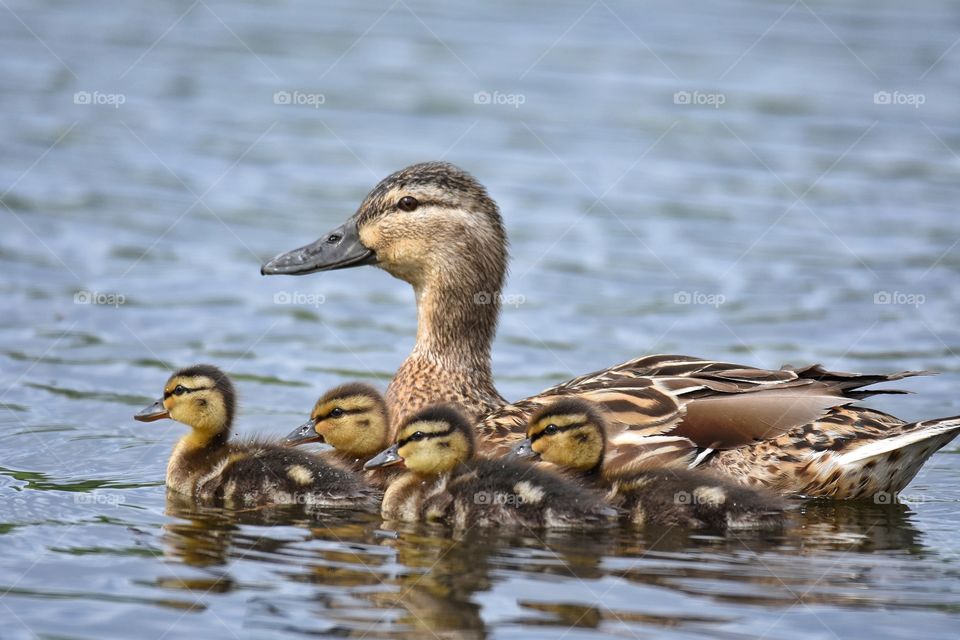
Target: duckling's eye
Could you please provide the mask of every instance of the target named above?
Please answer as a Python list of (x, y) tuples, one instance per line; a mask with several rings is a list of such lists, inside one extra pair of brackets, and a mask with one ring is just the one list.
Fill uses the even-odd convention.
[(343, 237), (339, 234), (335, 233), (329, 235), (327, 239), (327, 243), (332, 244), (338, 243), (341, 239)]
[(342, 408), (337, 407), (330, 411), (329, 416), (330, 417), (335, 418), (339, 418), (343, 416), (345, 412)]
[(404, 196), (398, 201), (398, 206), (401, 210), (409, 212), (413, 211), (420, 205), (417, 199), (411, 196)]
[(414, 441), (414, 442), (423, 440), (426, 436), (423, 432), (419, 431), (411, 435), (408, 439), (410, 441)]
[(553, 424), (549, 424), (542, 432), (546, 435), (553, 435), (557, 433), (559, 429), (558, 429), (557, 425)]
[(177, 385), (173, 391), (172, 393), (175, 395), (179, 396), (184, 394), (188, 392), (188, 389), (186, 388), (182, 385)]

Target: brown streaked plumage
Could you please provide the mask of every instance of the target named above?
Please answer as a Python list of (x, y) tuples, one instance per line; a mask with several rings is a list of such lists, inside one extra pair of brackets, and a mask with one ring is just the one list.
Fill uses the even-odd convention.
[(561, 476), (519, 461), (485, 459), (476, 455), (471, 419), (454, 405), (433, 405), (414, 414), (400, 427), (395, 444), (367, 463), (370, 469), (402, 462), (408, 472), (387, 487), (380, 510), (386, 520), (442, 522), (460, 528), (475, 526), (506, 526), (575, 528), (611, 522), (616, 513), (597, 493)]
[[(395, 422), (434, 402), (458, 402), (478, 418), (479, 447), (490, 454), (508, 451), (522, 436), (529, 417), (547, 403), (564, 396), (581, 397), (603, 405), (609, 421), (611, 445), (624, 447), (623, 456), (645, 436), (669, 435), (669, 448), (681, 446), (677, 437), (690, 440), (687, 448), (720, 452), (698, 460), (741, 481), (775, 487), (788, 494), (814, 489), (814, 494), (846, 499), (862, 495), (850, 487), (860, 484), (861, 472), (856, 465), (843, 467), (833, 480), (810, 484), (811, 473), (790, 461), (813, 452), (801, 430), (809, 425), (828, 438), (836, 436), (844, 441), (840, 453), (851, 452), (874, 439), (870, 426), (876, 412), (848, 405), (876, 392), (864, 387), (919, 374), (865, 375), (828, 371), (818, 366), (770, 370), (685, 356), (663, 355), (645, 356), (564, 383), (510, 405), (495, 391), (490, 366), (490, 350), (497, 323), (507, 262), (507, 239), (498, 207), (482, 185), (465, 171), (447, 163), (431, 162), (411, 166), (387, 177), (374, 188), (351, 218), (329, 235), (305, 247), (276, 257), (261, 268), (264, 274), (300, 274), (372, 263), (414, 286), (419, 324), (415, 346), (390, 383), (387, 398)], [(891, 437), (909, 451), (903, 454), (920, 463), (959, 432), (951, 419), (909, 425), (890, 417)], [(918, 465), (878, 464), (871, 467), (871, 484), (902, 487), (912, 479)], [(774, 470), (770, 451), (774, 447), (781, 453), (782, 465)], [(895, 440), (901, 430), (913, 430), (914, 436)], [(892, 451), (876, 454), (889, 462)]]
[(590, 484), (608, 490), (607, 500), (621, 509), (626, 517), (635, 525), (672, 526), (719, 529), (774, 528), (782, 525), (785, 502), (772, 492), (750, 488), (706, 472), (675, 466), (660, 466), (660, 461), (654, 460), (624, 465), (606, 463), (607, 427), (602, 409), (597, 405), (577, 398), (563, 398), (543, 407), (530, 418), (525, 439), (513, 452), (518, 456), (544, 460), (569, 471)]
[(146, 422), (169, 418), (190, 426), (192, 430), (178, 442), (168, 462), (166, 481), (168, 489), (205, 503), (220, 504), (230, 507), (275, 504), (301, 504), (314, 507), (323, 506), (359, 508), (371, 508), (377, 505), (378, 493), (367, 485), (358, 475), (339, 465), (331, 464), (309, 454), (274, 443), (252, 440), (236, 442), (230, 440), (236, 397), (233, 386), (226, 374), (212, 365), (195, 365), (176, 371), (167, 381), (162, 398), (136, 415), (135, 419)]
[(386, 403), (380, 392), (368, 384), (354, 382), (341, 385), (326, 392), (317, 400), (307, 422), (293, 430), (284, 440), (285, 444), (294, 446), (314, 442), (329, 444), (333, 449), (318, 455), (323, 458), (330, 458), (357, 473), (361, 473), (370, 485), (383, 489), (403, 471), (394, 467), (364, 471), (364, 463), (393, 442), (393, 432)]

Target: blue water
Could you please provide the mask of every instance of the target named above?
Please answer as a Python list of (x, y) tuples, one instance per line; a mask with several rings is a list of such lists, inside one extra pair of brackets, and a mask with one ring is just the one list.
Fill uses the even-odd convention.
[(0, 7), (0, 225), (0, 638), (208, 637), (606, 637), (736, 638), (954, 637), (960, 617), (958, 444), (951, 444), (932, 458), (896, 506), (809, 504), (782, 534), (716, 537), (673, 531), (566, 534), (472, 533), (459, 540), (443, 529), (413, 527), (386, 533), (378, 516), (345, 513), (312, 520), (299, 513), (231, 514), (165, 502), (165, 461), (182, 428), (171, 423), (135, 424), (130, 415), (158, 394), (170, 368), (207, 360), (230, 371), (242, 392), (239, 432), (284, 434), (304, 419), (318, 393), (343, 380), (364, 379), (383, 387), (412, 344), (416, 317), (409, 287), (372, 267), (295, 279), (259, 277), (262, 259), (312, 240), (347, 217), (381, 176), (413, 162), (443, 158), (471, 170), (499, 200), (511, 239), (512, 269), (493, 364), (503, 394), (519, 399), (558, 381), (644, 353), (677, 352), (772, 367), (813, 362), (854, 371), (934, 370), (942, 374), (898, 385), (918, 393), (872, 400), (877, 407), (911, 419), (958, 414), (960, 225), (959, 6), (942, 0), (908, 6), (892, 2), (496, 2), (465, 6), (436, 2), (86, 2), (5, 0)]

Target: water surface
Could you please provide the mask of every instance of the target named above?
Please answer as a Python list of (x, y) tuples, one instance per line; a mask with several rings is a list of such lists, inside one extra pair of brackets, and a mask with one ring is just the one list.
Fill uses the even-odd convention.
[(912, 419), (958, 414), (960, 223), (958, 6), (937, 0), (911, 8), (895, 2), (496, 2), (466, 8), (439, 2), (86, 2), (6, 0), (1, 11), (0, 295), (0, 638), (245, 637), (789, 637), (953, 637), (959, 622), (960, 449), (954, 443), (933, 457), (896, 505), (807, 504), (783, 533), (717, 536), (678, 531), (455, 533), (432, 527), (391, 528), (368, 514), (228, 513), (167, 502), (162, 482), (167, 455), (182, 429), (173, 423), (138, 424), (130, 416), (159, 392), (170, 368), (209, 360), (235, 375), (242, 397), (238, 431), (282, 434), (302, 422), (319, 392), (346, 379), (364, 379), (383, 387), (412, 344), (416, 320), (409, 287), (372, 268), (295, 279), (259, 277), (261, 259), (312, 240), (352, 213), (367, 190), (388, 172), (417, 161), (444, 158), (478, 175), (502, 206), (512, 245), (512, 270), (493, 362), (502, 393), (516, 399), (580, 373), (645, 353), (678, 352), (771, 367), (812, 362), (855, 371), (934, 370), (943, 375), (903, 383), (918, 394), (877, 399), (876, 406)]

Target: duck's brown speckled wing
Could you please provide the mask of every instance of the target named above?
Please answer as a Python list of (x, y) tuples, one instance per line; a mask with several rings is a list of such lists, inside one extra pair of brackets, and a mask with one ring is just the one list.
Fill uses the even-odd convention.
[(632, 442), (638, 436), (668, 434), (687, 438), (698, 447), (731, 448), (779, 437), (793, 429), (825, 417), (834, 409), (875, 393), (896, 393), (892, 391), (862, 390), (867, 386), (923, 373), (905, 372), (887, 375), (867, 375), (828, 371), (817, 365), (801, 368), (785, 367), (779, 370), (760, 369), (737, 364), (681, 356), (657, 355), (638, 358), (607, 369), (584, 375), (553, 387), (537, 395), (503, 407), (487, 416), (479, 426), (481, 441), (494, 450), (504, 449), (520, 436), (531, 413), (558, 396), (576, 395), (600, 404), (608, 413), (612, 444)]
[(930, 456), (960, 433), (960, 417), (956, 417), (908, 423), (891, 415), (864, 407), (849, 406), (835, 409), (819, 420), (797, 427), (783, 435), (746, 447), (721, 451), (707, 459), (703, 466), (720, 472), (745, 484), (767, 487), (785, 493), (845, 499), (868, 499), (892, 502)]

